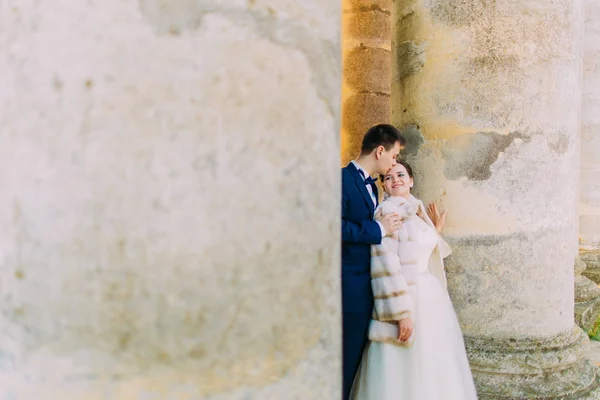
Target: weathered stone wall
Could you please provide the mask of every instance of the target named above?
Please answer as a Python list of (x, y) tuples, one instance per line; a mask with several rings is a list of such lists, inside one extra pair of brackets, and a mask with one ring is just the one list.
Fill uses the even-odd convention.
[(577, 0), (558, 3), (544, 1), (535, 3), (505, 0), (487, 4), (469, 1), (449, 2), (435, 1), (425, 8), (419, 1), (399, 2), (397, 13), (400, 28), (395, 45), (407, 50), (399, 52), (398, 64), (415, 66), (401, 73), (395, 83), (395, 90), (401, 91), (400, 104), (394, 105), (393, 122), (399, 125), (415, 125), (406, 131), (412, 144), (407, 153), (416, 158), (418, 192), (428, 201), (439, 200), (449, 211), (447, 234), (456, 244), (450, 268), (452, 291), (466, 333), (489, 336), (550, 335), (571, 329), (573, 259), (576, 253), (576, 206), (579, 147), (580, 47), (582, 8)]
[(358, 155), (362, 139), (368, 128), (378, 123), (389, 123), (391, 110), (391, 72), (392, 68), (391, 35), (391, 16), (392, 0), (343, 0), (343, 28), (342, 32), (343, 66), (342, 97), (342, 144), (341, 149), (342, 165), (346, 164)]
[(339, 241), (339, 183), (340, 3), (333, 0), (172, 1), (150, 0), (108, 0), (89, 2), (24, 0), (0, 3), (0, 272), (0, 398), (16, 400), (151, 399), (334, 399), (340, 392)]
[(583, 76), (582, 139), (581, 178), (580, 195), (580, 236), (582, 244), (600, 247), (600, 108), (600, 5), (597, 1), (586, 0), (584, 69)]
[(583, 273), (600, 284), (600, 5), (597, 1), (587, 0), (585, 4), (585, 51), (584, 55), (582, 121), (581, 133), (582, 143), (581, 162), (579, 234), (581, 255), (587, 265), (587, 270)]
[(583, 25), (583, 2), (579, 0), (558, 2), (548, 1), (501, 0), (492, 2), (403, 0), (395, 3), (396, 34), (393, 43), (398, 68), (393, 85), (392, 123), (404, 127), (410, 144), (404, 153), (416, 170), (416, 191), (426, 202), (437, 201), (449, 211), (446, 235), (454, 250), (447, 264), (449, 289), (462, 326), (481, 398), (576, 398), (592, 388), (596, 378), (592, 367), (577, 361), (585, 338), (574, 329), (573, 314), (574, 301), (573, 262), (577, 252), (577, 206), (580, 146), (579, 138)]
[[(394, 85), (402, 94), (392, 119), (399, 125), (415, 125), (406, 131), (413, 145), (407, 153), (417, 159), (417, 186), (424, 199), (440, 201), (449, 211), (447, 234), (457, 245), (450, 268), (453, 295), (466, 332), (490, 336), (551, 335), (571, 328), (573, 261), (575, 254), (576, 200), (578, 168), (578, 105), (580, 101), (580, 50), (578, 46), (581, 12), (573, 1), (564, 3), (502, 1), (487, 5), (466, 1), (449, 3), (436, 0), (427, 9), (415, 0), (399, 3), (397, 18), (404, 21), (395, 45), (404, 48), (397, 61), (401, 65), (422, 65), (404, 72)], [(554, 24), (540, 24), (545, 20), (553, 20)], [(546, 316), (548, 308), (557, 311)]]

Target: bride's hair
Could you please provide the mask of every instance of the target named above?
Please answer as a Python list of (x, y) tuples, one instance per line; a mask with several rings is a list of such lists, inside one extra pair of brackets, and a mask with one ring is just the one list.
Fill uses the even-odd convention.
[[(397, 160), (397, 164), (404, 166), (409, 175), (409, 177), (414, 179), (413, 175), (413, 171), (412, 168), (408, 162), (402, 159), (398, 159), (400, 160)], [(383, 182), (385, 177), (385, 175), (380, 175), (380, 179), (382, 183)]]

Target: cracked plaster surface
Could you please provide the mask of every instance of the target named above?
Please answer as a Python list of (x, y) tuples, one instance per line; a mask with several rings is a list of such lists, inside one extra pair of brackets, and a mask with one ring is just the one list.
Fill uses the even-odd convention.
[(17, 399), (128, 399), (143, 396), (162, 399), (321, 398), (337, 396), (339, 360), (338, 294), (339, 88), (340, 65), (339, 46), (340, 5), (332, 1), (284, 1), (214, 2), (106, 1), (74, 4), (65, 0), (46, 3), (26, 0), (17, 4), (1, 3), (0, 45), (7, 50), (0, 56), (0, 142), (1, 220), (0, 317), (0, 394)]

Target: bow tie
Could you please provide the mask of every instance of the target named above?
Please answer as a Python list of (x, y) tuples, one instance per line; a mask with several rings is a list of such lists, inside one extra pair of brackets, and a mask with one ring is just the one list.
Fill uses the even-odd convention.
[(364, 182), (367, 185), (371, 185), (375, 184), (376, 180), (369, 176), (369, 177), (366, 178)]
[(359, 170), (359, 172), (364, 179), (365, 186), (366, 185), (373, 185), (376, 181), (376, 180), (369, 176), (365, 178), (365, 173), (361, 170)]

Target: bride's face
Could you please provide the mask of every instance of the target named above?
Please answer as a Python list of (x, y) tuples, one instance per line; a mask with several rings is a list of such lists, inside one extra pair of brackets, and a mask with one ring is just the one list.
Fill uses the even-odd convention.
[(383, 184), (386, 192), (391, 196), (399, 196), (408, 197), (410, 194), (410, 190), (413, 184), (413, 179), (409, 175), (405, 167), (401, 164), (397, 164), (386, 173), (384, 177)]

